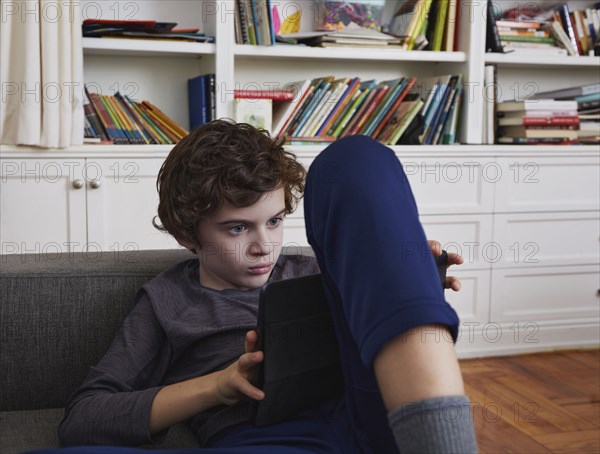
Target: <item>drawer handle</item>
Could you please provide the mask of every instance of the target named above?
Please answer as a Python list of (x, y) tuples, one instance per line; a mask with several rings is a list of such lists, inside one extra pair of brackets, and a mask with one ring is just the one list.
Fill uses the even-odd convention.
[(101, 185), (100, 180), (95, 180), (97, 179), (90, 181), (90, 187), (93, 189), (98, 189)]
[(75, 179), (77, 180), (72, 181), (72, 187), (75, 189), (79, 189), (83, 188), (84, 184), (83, 180), (79, 179)]

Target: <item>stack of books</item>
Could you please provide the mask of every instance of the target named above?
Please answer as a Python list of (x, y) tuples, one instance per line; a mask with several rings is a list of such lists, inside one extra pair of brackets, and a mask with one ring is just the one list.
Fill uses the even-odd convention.
[(496, 20), (497, 7), (493, 1), (488, 0), (487, 25), (487, 50), (493, 52), (512, 52), (530, 55), (559, 56), (598, 55), (600, 51), (600, 10), (598, 4), (593, 8), (570, 11), (568, 3), (557, 4), (550, 2), (539, 5), (535, 3), (535, 8), (524, 5), (504, 11), (500, 20)]
[(214, 41), (214, 37), (199, 32), (198, 28), (180, 29), (176, 29), (177, 22), (160, 22), (152, 20), (117, 20), (87, 19), (83, 21), (82, 32), (84, 37), (112, 38), (129, 39), (171, 40), (209, 43)]
[(101, 143), (124, 144), (174, 144), (189, 133), (149, 101), (135, 102), (128, 97), (117, 92), (114, 96), (104, 95), (88, 91), (87, 86), (85, 92), (87, 99), (84, 99), (85, 125), (85, 142), (90, 143), (96, 142)]
[(504, 20), (496, 21), (496, 25), (500, 42), (504, 52), (528, 55), (536, 55), (553, 56), (568, 55), (566, 50), (556, 46), (555, 39), (546, 28), (545, 24), (538, 22), (520, 22)]
[(388, 26), (384, 27), (385, 31), (402, 39), (402, 49), (411, 50), (454, 51), (457, 47), (459, 4), (459, 0), (408, 0), (400, 3), (399, 7)]
[(580, 120), (578, 114), (576, 101), (531, 99), (530, 100), (503, 102), (497, 104), (496, 109), (498, 120), (498, 143), (521, 144), (574, 144), (579, 143), (578, 132)]
[(591, 84), (538, 93), (532, 98), (540, 100), (559, 100), (577, 102), (577, 121), (573, 121), (573, 125), (578, 125), (577, 131), (577, 138), (580, 143), (592, 144), (596, 144), (600, 143), (600, 83)]
[(272, 131), (275, 136), (283, 135), (290, 143), (332, 141), (345, 136), (360, 134), (369, 136), (387, 145), (395, 145), (400, 143), (445, 144), (455, 143), (462, 93), (462, 76), (447, 75), (418, 81), (415, 77), (401, 78), (379, 82), (372, 80), (361, 81), (358, 77), (337, 79), (332, 76), (297, 82), (297, 94), (294, 101), (282, 104), (274, 110)]
[(278, 35), (279, 39), (291, 44), (301, 44), (313, 47), (345, 47), (390, 48), (390, 46), (394, 46), (398, 47), (402, 44), (402, 40), (391, 35), (380, 32), (376, 30), (362, 27), (352, 22), (343, 29), (329, 32), (315, 31), (317, 32), (302, 32)]

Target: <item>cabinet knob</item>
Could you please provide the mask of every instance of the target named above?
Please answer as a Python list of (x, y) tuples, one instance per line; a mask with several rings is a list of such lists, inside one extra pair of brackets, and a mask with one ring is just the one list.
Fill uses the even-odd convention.
[(76, 179), (72, 181), (72, 187), (75, 189), (80, 189), (84, 187), (84, 181), (80, 179)]
[(101, 184), (100, 180), (92, 180), (90, 183), (90, 187), (93, 189), (98, 189), (101, 185)]

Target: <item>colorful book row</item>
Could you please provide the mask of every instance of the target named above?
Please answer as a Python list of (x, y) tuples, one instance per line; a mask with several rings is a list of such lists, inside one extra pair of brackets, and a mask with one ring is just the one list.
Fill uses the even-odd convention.
[(118, 92), (114, 96), (104, 95), (88, 91), (87, 86), (85, 92), (88, 98), (84, 104), (86, 123), (85, 137), (89, 139), (99, 139), (100, 142), (118, 144), (174, 144), (189, 133), (159, 109), (148, 101), (136, 102)]
[(447, 75), (417, 81), (415, 77), (401, 78), (380, 82), (373, 80), (362, 81), (358, 77), (336, 79), (332, 76), (297, 82), (297, 98), (291, 102), (274, 105), (272, 133), (276, 136), (283, 135), (289, 142), (330, 140), (357, 134), (367, 135), (388, 145), (398, 144), (406, 130), (412, 130), (411, 124), (418, 118), (422, 120), (418, 143), (429, 144), (455, 144), (462, 94), (462, 76)]

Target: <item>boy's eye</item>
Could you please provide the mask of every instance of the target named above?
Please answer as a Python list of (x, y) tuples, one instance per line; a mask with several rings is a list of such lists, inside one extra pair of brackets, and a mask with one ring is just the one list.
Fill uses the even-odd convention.
[(269, 220), (268, 223), (271, 226), (276, 226), (283, 222), (283, 218), (281, 217), (274, 217)]
[(236, 225), (228, 229), (229, 231), (235, 234), (239, 234), (243, 232), (245, 230), (245, 226), (240, 224), (241, 225)]

